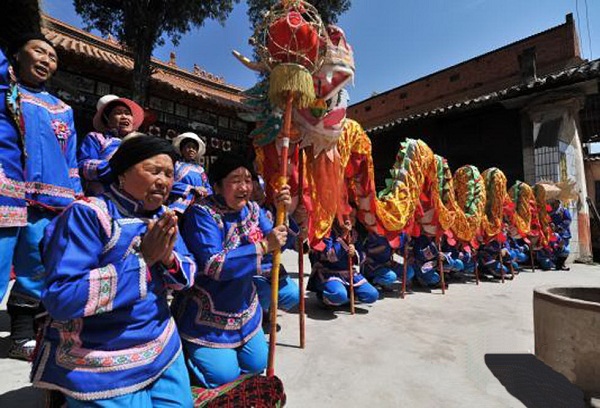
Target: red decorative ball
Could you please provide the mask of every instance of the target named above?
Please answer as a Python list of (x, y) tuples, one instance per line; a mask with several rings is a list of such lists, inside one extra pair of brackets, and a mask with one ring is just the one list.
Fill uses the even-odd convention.
[(308, 23), (298, 11), (290, 11), (286, 16), (278, 19), (269, 28), (269, 35), (267, 47), (272, 58), (276, 61), (282, 63), (297, 63), (309, 68), (315, 65), (317, 60), (319, 45), (319, 36), (316, 29), (309, 23)]

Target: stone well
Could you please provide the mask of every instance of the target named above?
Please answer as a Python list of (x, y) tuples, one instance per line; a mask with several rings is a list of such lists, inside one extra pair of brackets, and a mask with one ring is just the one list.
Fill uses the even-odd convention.
[(534, 314), (535, 353), (538, 358), (556, 371), (562, 374), (575, 385), (582, 389), (587, 398), (600, 397), (600, 287), (566, 287), (545, 286), (534, 289)]

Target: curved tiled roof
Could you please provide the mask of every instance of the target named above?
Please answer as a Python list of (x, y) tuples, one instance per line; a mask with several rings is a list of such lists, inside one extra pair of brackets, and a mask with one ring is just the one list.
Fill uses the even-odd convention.
[(389, 130), (403, 123), (440, 115), (452, 112), (469, 109), (491, 103), (498, 102), (519, 96), (530, 94), (548, 89), (570, 84), (581, 82), (595, 78), (600, 78), (600, 58), (592, 61), (587, 61), (574, 67), (568, 68), (558, 72), (537, 78), (527, 83), (523, 83), (500, 90), (446, 106), (436, 108), (432, 110), (396, 119), (390, 122), (367, 129), (367, 133), (374, 134)]
[[(55, 46), (59, 50), (80, 57), (92, 59), (96, 63), (109, 65), (114, 68), (131, 71), (134, 65), (133, 60), (128, 54), (127, 50), (114, 39), (104, 39), (64, 23), (44, 14), (44, 26), (43, 31), (46, 36)], [(230, 107), (243, 108), (241, 93), (242, 89), (230, 84), (226, 84), (222, 78), (196, 68), (193, 73), (170, 63), (165, 63), (152, 57), (152, 81), (158, 85), (163, 85), (197, 98), (210, 101), (217, 104)]]

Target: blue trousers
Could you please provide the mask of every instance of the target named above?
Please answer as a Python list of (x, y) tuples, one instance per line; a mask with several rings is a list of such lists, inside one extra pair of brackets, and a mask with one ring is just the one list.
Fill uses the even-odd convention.
[[(282, 310), (289, 310), (299, 303), (299, 287), (288, 275), (284, 280), (280, 280), (279, 284), (278, 301), (278, 308)], [(265, 277), (261, 276), (255, 276), (252, 278), (257, 289), (258, 298), (262, 308), (265, 312), (269, 310), (271, 302), (271, 281)]]
[(0, 228), (0, 301), (1, 303), (8, 289), (10, 278), (10, 273), (18, 237), (19, 227), (11, 227), (9, 228)]
[[(319, 285), (323, 300), (324, 303), (333, 306), (340, 306), (350, 302), (349, 295), (349, 286), (344, 285), (341, 281), (335, 280), (329, 280)], [(376, 288), (366, 281), (362, 285), (354, 287), (354, 292), (357, 299), (363, 303), (374, 303), (379, 297), (379, 293)]]
[(120, 408), (124, 407), (131, 408), (145, 408), (182, 407), (189, 408), (193, 407), (193, 403), (188, 372), (185, 363), (183, 352), (173, 363), (157, 380), (147, 387), (139, 391), (124, 395), (112, 398), (89, 401), (82, 401), (66, 396), (68, 408)]
[(43, 237), (44, 230), (56, 215), (30, 208), (28, 214), (28, 221), (26, 226), (20, 227), (0, 229), (0, 301), (5, 296), (8, 285), (11, 265), (14, 265), (16, 280), (11, 292), (9, 303), (20, 305), (24, 302), (35, 307), (39, 302), (44, 282), (44, 268), (41, 261), (39, 245)]
[(183, 345), (186, 352), (188, 366), (191, 372), (204, 387), (209, 388), (214, 388), (233, 381), (241, 375), (249, 373), (255, 374), (259, 374), (266, 369), (268, 356), (268, 347), (264, 333), (261, 328), (246, 344), (237, 348), (212, 348), (204, 346), (200, 346), (191, 342), (183, 341)]

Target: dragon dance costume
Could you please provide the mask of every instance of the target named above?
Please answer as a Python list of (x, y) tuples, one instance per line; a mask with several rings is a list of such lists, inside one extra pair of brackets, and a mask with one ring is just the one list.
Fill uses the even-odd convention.
[(108, 162), (122, 141), (113, 132), (109, 131), (104, 133), (92, 132), (86, 135), (78, 151), (78, 165), (81, 176), (84, 182), (85, 192), (87, 196), (95, 196), (100, 194), (106, 190), (106, 186), (110, 185), (112, 173)]
[[(327, 238), (323, 239), (324, 248), (320, 250), (311, 250), (309, 256), (312, 268), (308, 289), (317, 293), (318, 297), (327, 305), (338, 306), (349, 303), (349, 285), (354, 284), (354, 294), (361, 303), (373, 303), (380, 297), (377, 289), (371, 285), (359, 271), (359, 267), (365, 255), (360, 246), (356, 246), (356, 254), (352, 270), (350, 272), (349, 247), (344, 237), (344, 233), (336, 222)], [(357, 235), (354, 229), (351, 240), (356, 241)]]
[(49, 225), (43, 242), (44, 264), (47, 270), (42, 300), (50, 315), (45, 326), (43, 340), (32, 369), (33, 386), (60, 391), (66, 395), (69, 403), (77, 406), (77, 400), (86, 401), (113, 398), (119, 403), (135, 406), (141, 396), (138, 392), (156, 392), (186, 406), (192, 406), (188, 377), (181, 351), (181, 342), (167, 302), (166, 293), (167, 288), (179, 290), (191, 285), (195, 271), (195, 263), (189, 254), (182, 239), (178, 238), (174, 250), (177, 265), (169, 270), (160, 263), (148, 267), (140, 251), (141, 237), (146, 231), (148, 222), (161, 216), (165, 207), (160, 208), (148, 218), (140, 202), (130, 199), (113, 184), (103, 196), (77, 200)]
[(266, 367), (268, 350), (261, 325), (262, 311), (252, 276), (259, 274), (264, 253), (260, 242), (273, 228), (273, 221), (256, 203), (251, 201), (239, 211), (231, 210), (219, 195), (212, 195), (190, 206), (186, 213), (182, 230), (182, 236), (198, 262), (198, 274), (191, 290), (177, 294), (172, 307), (188, 358), (188, 366), (198, 381), (206, 388), (212, 388), (233, 381), (243, 373), (261, 373)]

